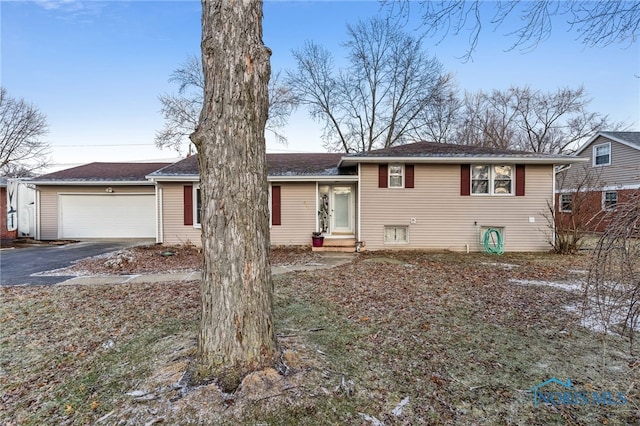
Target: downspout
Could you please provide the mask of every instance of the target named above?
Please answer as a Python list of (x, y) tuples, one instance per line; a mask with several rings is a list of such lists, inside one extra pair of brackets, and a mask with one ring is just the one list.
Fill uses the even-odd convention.
[(40, 206), (41, 201), (40, 198), (40, 190), (36, 187), (35, 189), (36, 193), (36, 197), (35, 213), (36, 217), (35, 224), (36, 230), (35, 235), (35, 239), (40, 241), (41, 237), (41, 228), (40, 219), (41, 221)]
[(358, 163), (358, 170), (357, 193), (357, 236), (356, 241), (362, 241), (361, 234), (361, 191), (361, 163)]
[(156, 234), (157, 238), (157, 243), (163, 243), (163, 188), (156, 183), (156, 197), (158, 205), (157, 204), (156, 212), (157, 218), (156, 222), (157, 230)]
[(551, 223), (552, 230), (551, 235), (552, 239), (551, 244), (552, 242), (552, 247), (556, 247), (556, 223), (555, 219), (556, 215), (556, 204), (555, 200), (556, 196), (556, 183), (557, 175), (556, 166), (552, 165), (553, 174), (552, 175), (552, 210), (551, 214), (552, 224)]
[(317, 180), (315, 183), (315, 227), (313, 231), (311, 232), (315, 232), (320, 229), (319, 226), (319, 184)]

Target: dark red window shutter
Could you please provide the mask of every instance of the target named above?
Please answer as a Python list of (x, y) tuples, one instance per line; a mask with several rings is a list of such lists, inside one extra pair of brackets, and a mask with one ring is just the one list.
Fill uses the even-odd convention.
[(414, 188), (414, 165), (405, 165), (405, 188)]
[(521, 164), (516, 165), (515, 182), (515, 196), (525, 196), (525, 165)]
[(387, 188), (388, 186), (388, 165), (386, 164), (380, 164), (379, 166), (378, 181), (378, 187), (381, 188)]
[(471, 172), (469, 164), (461, 164), (461, 168), (460, 191), (460, 196), (469, 196), (471, 187)]
[(184, 193), (184, 225), (193, 225), (193, 185), (185, 185), (183, 189)]
[(281, 225), (281, 186), (272, 186), (271, 202), (272, 204), (271, 214), (272, 218), (272, 225)]

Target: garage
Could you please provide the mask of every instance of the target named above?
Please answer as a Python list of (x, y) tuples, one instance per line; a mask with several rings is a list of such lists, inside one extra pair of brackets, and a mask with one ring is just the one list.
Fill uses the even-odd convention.
[(155, 194), (114, 194), (59, 194), (59, 238), (72, 239), (103, 238), (155, 238)]

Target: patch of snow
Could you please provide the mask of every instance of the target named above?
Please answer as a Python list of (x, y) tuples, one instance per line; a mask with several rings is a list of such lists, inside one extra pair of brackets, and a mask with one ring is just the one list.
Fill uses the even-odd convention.
[(403, 411), (404, 406), (408, 404), (410, 399), (408, 396), (407, 396), (399, 402), (393, 410), (392, 410), (391, 414), (397, 417), (401, 416)]
[(500, 267), (509, 270), (519, 267), (521, 265), (505, 263), (497, 262), (481, 262), (482, 265), (493, 266)]
[(581, 292), (583, 288), (583, 283), (579, 281), (571, 282), (559, 282), (536, 280), (511, 279), (508, 281), (518, 285), (527, 286), (531, 285), (552, 287), (571, 292)]
[(377, 419), (376, 417), (370, 416), (364, 413), (358, 413), (364, 420), (369, 422), (374, 426), (384, 426), (384, 423)]

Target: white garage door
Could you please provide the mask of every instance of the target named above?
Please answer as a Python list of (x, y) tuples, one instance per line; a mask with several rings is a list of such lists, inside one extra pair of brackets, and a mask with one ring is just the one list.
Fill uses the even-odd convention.
[(96, 195), (76, 194), (59, 195), (60, 214), (59, 219), (59, 233), (61, 238), (155, 238), (155, 215), (154, 194), (143, 195), (115, 194)]

